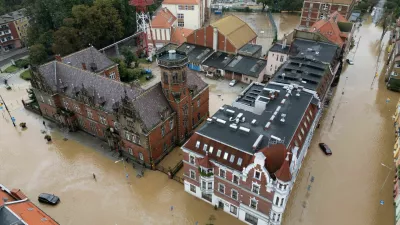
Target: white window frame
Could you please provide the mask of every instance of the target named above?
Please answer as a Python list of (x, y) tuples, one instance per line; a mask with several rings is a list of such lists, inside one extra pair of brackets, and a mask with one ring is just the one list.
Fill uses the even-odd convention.
[(68, 110), (69, 110), (69, 102), (66, 100), (64, 100), (63, 103), (65, 109)]
[[(195, 165), (195, 161), (196, 157), (193, 155), (189, 155), (189, 163)], [(192, 163), (192, 159), (193, 157), (193, 161)]]
[(279, 206), (282, 207), (284, 202), (285, 198), (281, 198)]
[[(262, 187), (258, 184), (254, 183), (252, 185), (252, 190), (250, 190), (254, 193), (259, 194), (260, 192), (260, 188)], [(258, 189), (257, 192), (254, 192), (254, 189), (255, 185)]]
[(212, 153), (214, 148), (215, 147), (211, 146), (209, 148), (209, 153), (213, 154)]
[(130, 132), (126, 131), (125, 132), (125, 138), (129, 141), (131, 141), (132, 140)]
[[(240, 176), (239, 176), (235, 174), (233, 174), (232, 177), (232, 183), (239, 185), (240, 183)], [(235, 177), (239, 178), (237, 179), (237, 183), (235, 183), (234, 179)]]
[(237, 163), (237, 164), (239, 167), (242, 163), (243, 159), (239, 157)]
[(174, 127), (174, 121), (172, 118), (169, 122), (170, 128), (171, 131)]
[[(230, 213), (234, 215), (237, 215), (238, 209), (238, 207), (232, 204), (230, 206)], [(236, 212), (237, 213), (232, 212), (232, 207), (234, 207)]]
[(308, 129), (308, 125), (306, 121), (303, 122), (303, 123), (306, 128)]
[(99, 116), (100, 118), (100, 122), (105, 125), (107, 125), (107, 122), (105, 117), (101, 116)]
[(223, 158), (224, 160), (228, 160), (229, 153), (227, 152), (225, 152)]
[(182, 13), (177, 13), (177, 18), (180, 19), (184, 19), (184, 14)]
[(93, 119), (93, 117), (92, 110), (87, 108), (86, 110), (87, 114), (87, 117), (91, 119)]
[(142, 161), (144, 161), (144, 157), (142, 152), (139, 152), (139, 159)]
[(301, 134), (298, 134), (298, 138), (301, 143), (302, 139)]
[(184, 27), (184, 22), (180, 21), (178, 21), (178, 27)]
[(199, 142), (201, 141), (197, 141), (195, 147), (198, 148), (199, 148), (201, 143)]
[(133, 151), (132, 148), (128, 148), (128, 151), (130, 155), (133, 155)]
[(306, 134), (305, 133), (304, 129), (302, 127), (301, 130), (302, 135)]
[[(225, 185), (221, 183), (219, 183), (218, 186), (218, 192), (225, 194)], [(221, 190), (220, 187), (223, 187), (223, 192), (219, 191)]]
[(197, 107), (200, 107), (200, 99), (198, 99), (197, 102)]
[(116, 79), (116, 75), (115, 72), (113, 72), (109, 74), (109, 78), (115, 80)]
[[(251, 197), (250, 199), (249, 206), (250, 208), (255, 209), (257, 210), (258, 202), (254, 197)], [(252, 206), (252, 202), (253, 200), (256, 204), (255, 203), (255, 208), (252, 207), (251, 204)]]
[[(258, 180), (262, 180), (261, 179), (262, 174), (261, 171), (255, 169), (254, 172), (254, 176), (253, 177)], [(258, 178), (256, 177), (257, 171), (260, 175)]]
[(208, 146), (209, 145), (205, 144), (203, 146), (203, 151), (207, 151)]
[[(196, 186), (192, 184), (190, 184), (190, 191), (194, 193), (196, 193)], [(192, 190), (192, 188), (193, 188), (193, 189)]]
[(229, 161), (231, 163), (233, 163), (235, 159), (235, 155), (231, 154)]
[[(231, 198), (235, 200), (238, 200), (239, 196), (239, 192), (236, 190), (235, 189), (231, 189)], [(236, 192), (236, 198), (233, 197), (233, 193)]]
[[(196, 172), (193, 170), (189, 170), (189, 177), (194, 180), (196, 180)], [(192, 176), (192, 172), (194, 176), (193, 178)]]
[[(226, 170), (225, 169), (219, 168), (219, 176), (225, 178), (226, 178)], [(224, 176), (221, 175), (221, 171), (224, 171)]]
[(221, 156), (222, 150), (220, 149), (218, 149), (216, 156), (219, 157)]

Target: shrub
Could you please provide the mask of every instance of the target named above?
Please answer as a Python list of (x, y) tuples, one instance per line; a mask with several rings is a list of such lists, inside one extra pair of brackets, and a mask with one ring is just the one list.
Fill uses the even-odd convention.
[(15, 62), (15, 66), (19, 68), (24, 68), (28, 67), (29, 63), (29, 60), (27, 59), (20, 59), (16, 61)]

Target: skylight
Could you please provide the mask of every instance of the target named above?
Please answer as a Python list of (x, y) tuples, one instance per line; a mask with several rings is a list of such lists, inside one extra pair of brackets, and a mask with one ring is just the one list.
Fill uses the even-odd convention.
[(225, 151), (223, 159), (224, 158), (226, 161), (228, 158), (228, 153), (226, 152)]
[(209, 151), (209, 153), (212, 153), (213, 151), (213, 146), (210, 146)]
[(237, 164), (239, 167), (242, 163), (242, 158), (238, 158)]
[(207, 151), (207, 149), (208, 145), (206, 144), (204, 144), (203, 149), (203, 151)]
[(234, 162), (235, 156), (236, 155), (231, 155), (230, 158), (230, 160), (229, 160), (232, 164)]
[(200, 141), (197, 141), (196, 144), (196, 146), (194, 147), (199, 148), (200, 144)]
[(220, 157), (221, 156), (221, 152), (222, 152), (219, 148), (217, 152), (217, 157)]

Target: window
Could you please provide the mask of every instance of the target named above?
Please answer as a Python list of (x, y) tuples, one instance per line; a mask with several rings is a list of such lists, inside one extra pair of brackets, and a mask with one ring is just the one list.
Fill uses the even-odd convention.
[(222, 156), (221, 155), (221, 151), (222, 152), (219, 148), (216, 155), (218, 157)]
[(168, 144), (164, 143), (163, 150), (163, 151), (167, 151), (168, 146), (166, 145)]
[(178, 27), (184, 27), (184, 22), (178, 22)]
[(74, 104), (74, 106), (75, 112), (80, 113), (80, 108), (78, 104)]
[(67, 111), (69, 108), (69, 104), (65, 99), (63, 103), (64, 105), (64, 107)]
[(276, 61), (280, 60), (279, 59), (279, 55), (277, 53), (276, 57)]
[(280, 58), (280, 62), (283, 62), (284, 60), (284, 56), (281, 56)]
[(273, 221), (275, 221), (276, 213), (273, 213), (272, 218)]
[(168, 74), (165, 72), (163, 72), (163, 77), (164, 83), (168, 84)]
[(278, 214), (277, 218), (277, 222), (281, 221), (280, 220), (281, 214)]
[[(175, 72), (172, 77), (173, 83), (178, 83), (178, 74)], [(178, 24), (178, 26), (179, 26), (179, 25)]]
[(257, 209), (257, 201), (253, 198), (254, 199), (250, 199), (250, 207), (254, 209)]
[(132, 148), (128, 148), (128, 151), (130, 155), (133, 155), (133, 151)]
[(191, 164), (195, 164), (195, 157), (192, 155), (189, 156), (189, 161)]
[(225, 186), (223, 184), (219, 184), (219, 186), (218, 191), (224, 194), (225, 192)]
[(184, 14), (178, 13), (177, 16), (178, 19), (184, 19)]
[(203, 151), (207, 151), (207, 149), (208, 145), (206, 144), (204, 144), (203, 149)]
[(194, 193), (196, 193), (196, 187), (194, 185), (190, 184), (190, 191)]
[(190, 5), (192, 6), (189, 6), (189, 10), (194, 10), (194, 5)]
[(198, 99), (197, 102), (197, 107), (200, 107), (200, 99)]
[(41, 101), (44, 102), (45, 102), (45, 101), (42, 95), (40, 95)]
[(227, 160), (228, 159), (228, 155), (230, 155), (226, 152), (225, 151), (223, 158), (225, 160)]
[(312, 118), (313, 114), (311, 110), (310, 109), (309, 113)]
[(275, 200), (275, 205), (278, 205), (279, 203), (280, 198), (278, 196)]
[(253, 184), (252, 187), (252, 192), (258, 194), (259, 194), (260, 188), (261, 187), (257, 184)]
[(256, 170), (255, 170), (254, 174), (254, 178), (258, 179), (259, 181), (261, 177), (261, 172)]
[(161, 127), (161, 132), (163, 138), (165, 135), (165, 129), (163, 124)]
[(245, 216), (245, 221), (253, 225), (257, 225), (258, 223), (258, 218), (248, 213), (246, 213)]
[(325, 16), (323, 14), (319, 16), (319, 18), (320, 20), (325, 19)]
[(236, 190), (232, 190), (232, 191), (231, 195), (232, 199), (238, 200), (238, 192)]
[(192, 170), (190, 170), (190, 178), (195, 179), (196, 179), (196, 173)]
[(172, 118), (169, 122), (170, 129), (171, 131), (174, 127), (174, 121)]
[(342, 10), (342, 6), (339, 6), (338, 9), (338, 11), (341, 11)]
[(96, 132), (96, 124), (94, 122), (90, 122), (90, 126), (91, 130), (93, 133)]
[(115, 131), (116, 130), (120, 129), (119, 128), (119, 123), (115, 121), (114, 124)]
[(197, 141), (196, 144), (196, 146), (194, 147), (199, 148), (200, 144), (200, 141)]
[(322, 9), (324, 10), (328, 10), (329, 6), (329, 4), (322, 4)]
[(179, 5), (178, 8), (180, 10), (184, 10), (184, 6), (183, 5)]
[(236, 155), (231, 155), (230, 158), (230, 160), (229, 160), (232, 164), (234, 162), (235, 156)]
[(125, 138), (130, 141), (133, 140), (131, 138), (131, 134), (129, 132), (125, 131)]
[(105, 125), (107, 124), (106, 118), (101, 116), (100, 117), (100, 122)]
[(297, 140), (293, 141), (295, 142), (295, 146), (299, 147), (299, 144), (298, 144)]
[(226, 171), (222, 169), (220, 169), (219, 172), (219, 176), (225, 178), (226, 176)]
[(115, 72), (113, 72), (109, 74), (109, 78), (115, 80), (116, 76), (115, 77)]
[(242, 158), (238, 158), (237, 165), (239, 165), (239, 167), (242, 163)]
[(298, 134), (298, 138), (301, 143), (302, 139), (302, 138), (300, 134)]
[(93, 117), (92, 111), (89, 109), (85, 110), (87, 111), (87, 117), (92, 119)]
[(230, 208), (230, 212), (233, 214), (237, 215), (237, 207), (233, 205), (231, 205)]
[(213, 146), (210, 146), (209, 151), (210, 155), (213, 151)]
[(307, 118), (306, 116), (308, 122), (310, 122), (310, 118), (307, 114)]
[(212, 186), (212, 182), (208, 182), (207, 184), (207, 188), (208, 190), (212, 190), (213, 189)]
[(202, 181), (202, 189), (206, 189), (206, 182), (204, 181)]
[(308, 126), (306, 122), (304, 120), (304, 123), (303, 123), (306, 128), (308, 128)]
[(143, 153), (139, 152), (139, 158), (142, 162), (144, 160)]
[(283, 206), (284, 200), (284, 198), (282, 198), (280, 204), (280, 206)]
[(185, 10), (188, 10), (189, 6), (187, 5), (185, 5)]
[(301, 128), (301, 132), (303, 136), (305, 133), (303, 128)]
[(235, 175), (233, 175), (233, 177), (232, 182), (239, 185), (239, 176)]

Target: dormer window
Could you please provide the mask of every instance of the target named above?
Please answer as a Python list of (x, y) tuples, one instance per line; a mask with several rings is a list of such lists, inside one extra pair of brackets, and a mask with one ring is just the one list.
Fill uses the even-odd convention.
[(209, 151), (210, 154), (212, 154), (213, 150), (213, 146), (210, 146)]
[(219, 148), (216, 155), (218, 156), (216, 157), (220, 157), (222, 152)]
[(200, 141), (197, 141), (195, 147), (198, 148), (199, 148), (200, 144)]
[(237, 164), (239, 167), (242, 163), (242, 158), (238, 158)]
[(230, 158), (229, 162), (230, 160), (230, 163), (233, 163), (235, 158), (235, 155), (231, 155)]
[(207, 149), (208, 145), (206, 144), (204, 144), (203, 149), (203, 151), (207, 151)]
[(224, 157), (224, 161), (225, 160), (229, 159), (228, 158), (229, 153), (225, 152), (224, 155), (223, 159)]
[(254, 178), (258, 179), (259, 181), (261, 178), (261, 172), (256, 170), (255, 170), (254, 174)]

